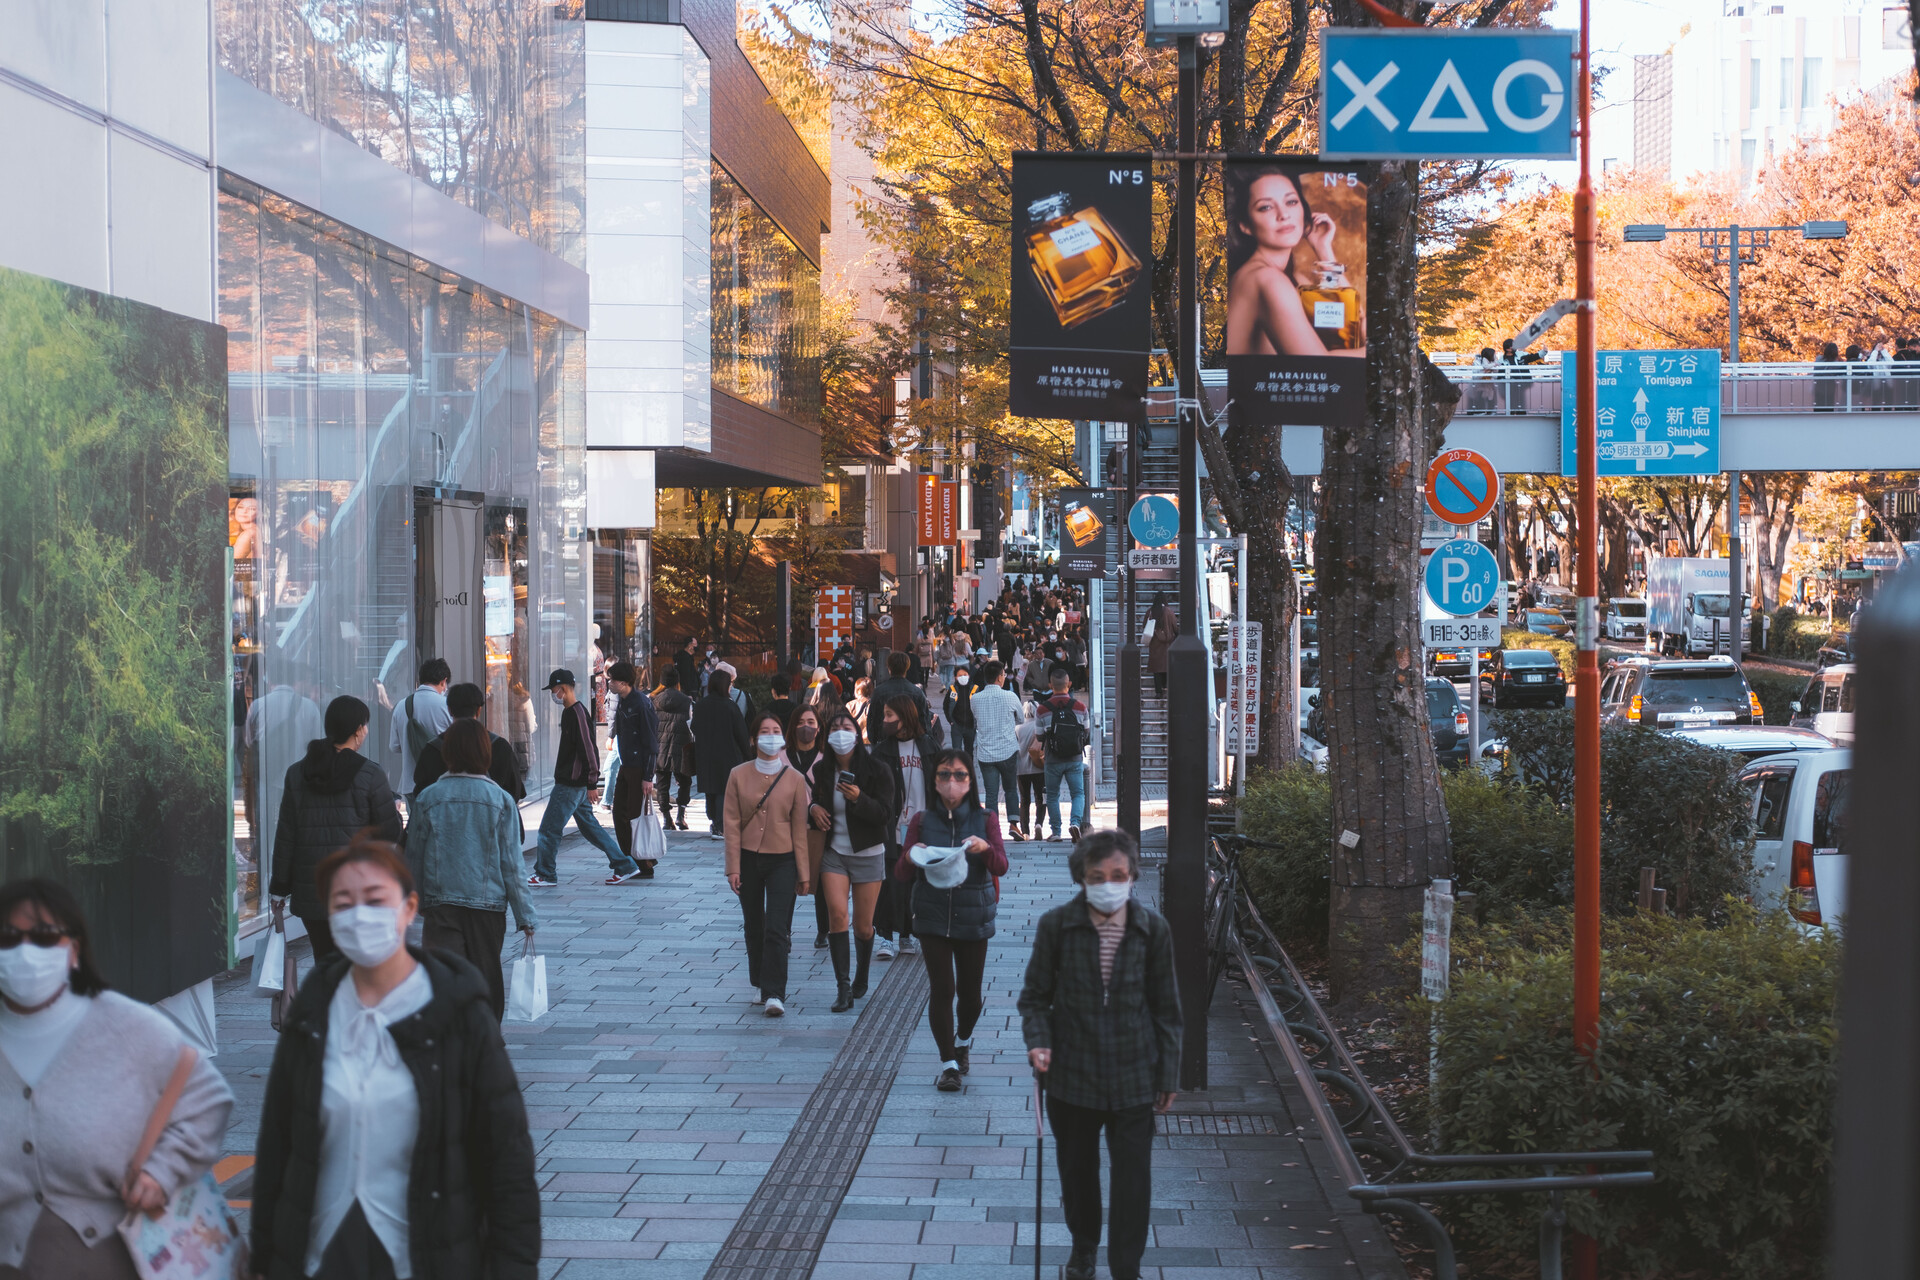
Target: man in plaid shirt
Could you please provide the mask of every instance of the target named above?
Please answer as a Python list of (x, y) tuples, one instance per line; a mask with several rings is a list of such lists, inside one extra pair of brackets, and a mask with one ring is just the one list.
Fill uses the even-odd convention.
[(1065, 1280), (1092, 1280), (1101, 1230), (1099, 1146), (1104, 1129), (1110, 1158), (1109, 1265), (1114, 1280), (1137, 1280), (1145, 1247), (1152, 1191), (1151, 1154), (1155, 1111), (1166, 1112), (1176, 1097), (1182, 1028), (1170, 929), (1164, 918), (1130, 895), (1138, 874), (1138, 847), (1123, 830), (1098, 830), (1081, 837), (1069, 858), (1069, 872), (1082, 891), (1040, 919), (1019, 1005), (1031, 1065), (1046, 1077), (1048, 1121), (1055, 1137), (1063, 1212), (1074, 1241)]

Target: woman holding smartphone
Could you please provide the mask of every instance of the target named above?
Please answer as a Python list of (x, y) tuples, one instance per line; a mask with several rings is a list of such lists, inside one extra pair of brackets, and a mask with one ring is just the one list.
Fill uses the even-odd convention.
[[(837, 981), (837, 995), (832, 1012), (852, 1010), (855, 1000), (867, 993), (873, 948), (875, 910), (886, 875), (887, 836), (893, 813), (894, 788), (891, 770), (862, 746), (853, 716), (844, 710), (830, 717), (826, 751), (814, 768), (810, 819), (815, 828), (829, 833), (820, 871), (820, 894), (828, 916), (827, 936)], [(850, 950), (857, 950), (857, 969), (849, 982)], [(853, 949), (849, 945), (849, 894), (852, 900)]]

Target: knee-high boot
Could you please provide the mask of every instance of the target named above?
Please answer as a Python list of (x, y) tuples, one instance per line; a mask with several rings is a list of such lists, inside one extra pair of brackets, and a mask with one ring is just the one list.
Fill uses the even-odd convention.
[(867, 994), (870, 968), (874, 942), (873, 936), (855, 938), (855, 944), (857, 951), (857, 967), (851, 993), (853, 997), (862, 997)]
[(848, 976), (849, 964), (849, 935), (846, 930), (828, 934), (829, 949), (837, 981), (837, 997), (831, 1009), (835, 1013), (848, 1011), (853, 1007), (854, 999), (850, 991)]

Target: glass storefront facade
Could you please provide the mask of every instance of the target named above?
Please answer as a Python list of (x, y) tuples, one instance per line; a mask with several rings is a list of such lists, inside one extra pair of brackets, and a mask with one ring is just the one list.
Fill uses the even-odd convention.
[(579, 0), (327, 0), (214, 0), (219, 65), (421, 181), (574, 265), (581, 265), (585, 139), (584, 25)]
[(219, 322), (229, 330), (232, 588), (237, 909), (243, 923), (262, 907), (284, 774), (320, 731), (320, 713), (331, 697), (352, 693), (374, 711), (366, 753), (399, 777), (399, 755), (389, 749), (394, 715), (426, 657), (447, 657), (456, 682), (474, 681), (488, 690), (488, 727), (512, 743), (534, 795), (545, 789), (555, 744), (553, 707), (540, 689), (553, 666), (587, 670), (592, 550), (585, 533), (584, 334), (232, 177), (223, 175), (219, 206)]
[(712, 384), (715, 388), (795, 422), (818, 428), (821, 404), (821, 324), (820, 271), (724, 169), (714, 165), (711, 184), (711, 324)]

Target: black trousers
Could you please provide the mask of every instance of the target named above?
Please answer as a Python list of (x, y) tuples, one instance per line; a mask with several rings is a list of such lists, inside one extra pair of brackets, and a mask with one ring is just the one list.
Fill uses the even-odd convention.
[(367, 1221), (357, 1199), (325, 1250), (314, 1280), (394, 1280), (395, 1272), (391, 1258)]
[(911, 884), (901, 884), (895, 880), (894, 871), (900, 857), (904, 855), (900, 850), (889, 848), (885, 856), (885, 873), (875, 908), (874, 919), (874, 931), (878, 936), (891, 940), (897, 936), (904, 937), (912, 932), (911, 911)]
[[(1045, 784), (1044, 773), (1018, 775), (1019, 799), (1019, 818), (1022, 829), (1035, 833), (1045, 817)], [(1027, 818), (1031, 804), (1032, 822)]]
[(1106, 1130), (1111, 1194), (1108, 1218), (1108, 1263), (1114, 1278), (1137, 1277), (1147, 1240), (1152, 1192), (1151, 1145), (1155, 1127), (1151, 1103), (1115, 1111), (1091, 1110), (1047, 1097), (1048, 1122), (1055, 1139), (1063, 1212), (1075, 1246), (1097, 1247), (1103, 1222), (1100, 1198), (1100, 1135)]
[(928, 1022), (943, 1063), (955, 1059), (955, 1039), (970, 1039), (984, 1006), (982, 986), (989, 939), (955, 940), (940, 936), (918, 935), (930, 987)]
[(301, 916), (300, 918), (310, 938), (313, 958), (316, 964), (337, 954), (337, 948), (333, 941), (328, 917), (324, 914), (317, 916)]
[[(640, 771), (623, 767), (617, 778), (611, 804), (614, 833), (621, 852), (633, 857), (630, 823), (641, 811), (644, 798), (643, 784), (651, 780), (641, 776), (635, 776)], [(659, 802), (664, 794), (656, 787), (655, 801)]]
[(459, 955), (477, 967), (488, 985), (490, 1003), (497, 1020), (504, 1018), (505, 986), (501, 957), (506, 928), (507, 912), (436, 903), (423, 911), (422, 945)]
[[(656, 800), (662, 807), (663, 816), (669, 793), (672, 789), (676, 780), (673, 772), (670, 768), (660, 770), (655, 778)], [(677, 777), (677, 805), (684, 810), (691, 798), (692, 780), (691, 775)]]
[(785, 1000), (793, 914), (797, 889), (797, 864), (792, 853), (770, 854), (742, 850), (740, 857), (740, 900), (750, 980), (763, 997)]

